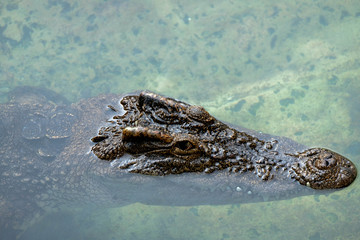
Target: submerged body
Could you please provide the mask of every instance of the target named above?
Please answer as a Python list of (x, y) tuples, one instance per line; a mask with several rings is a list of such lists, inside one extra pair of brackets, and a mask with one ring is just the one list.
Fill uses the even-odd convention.
[(115, 95), (100, 96), (69, 105), (66, 100), (50, 91), (39, 91), (35, 89), (17, 89), (11, 96), (9, 102), (0, 106), (0, 130), (1, 134), (0, 163), (0, 228), (9, 230), (20, 229), (24, 219), (36, 212), (52, 209), (56, 207), (81, 205), (85, 202), (111, 207), (137, 202), (146, 204), (171, 205), (227, 204), (285, 199), (331, 189), (346, 187), (353, 182), (357, 174), (355, 166), (344, 157), (329, 150), (318, 148), (309, 149), (289, 139), (255, 132), (239, 127), (229, 126), (215, 119), (201, 107), (195, 106), (147, 92), (125, 96)]

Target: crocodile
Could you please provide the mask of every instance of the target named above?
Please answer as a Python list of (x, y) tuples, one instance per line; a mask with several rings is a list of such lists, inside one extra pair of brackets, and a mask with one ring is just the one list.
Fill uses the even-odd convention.
[(123, 95), (114, 94), (102, 95), (70, 104), (67, 100), (50, 90), (27, 87), (15, 89), (9, 96), (9, 102), (0, 105), (0, 210), (0, 237), (16, 236), (29, 226), (29, 222), (34, 216), (61, 208), (83, 206), (84, 203), (110, 207), (120, 206), (137, 202), (154, 205), (175, 205), (228, 204), (278, 200), (313, 194), (322, 194), (348, 186), (355, 180), (357, 173), (355, 165), (343, 156), (325, 148), (309, 148), (290, 139), (271, 135), (224, 123), (209, 114), (204, 108), (147, 91)]

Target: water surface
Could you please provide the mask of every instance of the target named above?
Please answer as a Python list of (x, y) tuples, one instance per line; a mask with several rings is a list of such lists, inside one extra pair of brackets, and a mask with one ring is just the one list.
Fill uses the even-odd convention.
[[(44, 87), (54, 90), (74, 102), (103, 93), (125, 93), (140, 89), (147, 89), (191, 103), (203, 105), (209, 112), (222, 120), (265, 132), (289, 137), (305, 145), (327, 147), (345, 155), (360, 167), (360, 97), (360, 72), (359, 45), (360, 5), (358, 1), (256, 1), (128, 1), (114, 1), (19, 0), (0, 2), (0, 101), (5, 102), (7, 92), (17, 86), (27, 85)], [(359, 180), (344, 190), (325, 196), (311, 196), (272, 202), (217, 206), (195, 206), (183, 207), (149, 206), (136, 203), (116, 208), (85, 207), (49, 214), (32, 225), (23, 235), (22, 239), (238, 239), (358, 239), (359, 233), (360, 199)]]

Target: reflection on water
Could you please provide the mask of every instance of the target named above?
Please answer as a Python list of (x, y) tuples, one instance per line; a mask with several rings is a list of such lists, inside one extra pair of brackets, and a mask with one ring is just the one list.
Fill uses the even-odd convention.
[[(347, 156), (359, 166), (359, 93), (358, 27), (360, 19), (360, 7), (357, 1), (317, 1), (311, 2), (295, 1), (220, 2), (202, 1), (86, 1), (14, 1), (6, 1), (0, 5), (0, 102), (6, 102), (6, 93), (16, 86), (26, 85), (47, 87), (74, 102), (84, 98), (110, 92), (122, 93), (145, 88), (195, 104), (201, 104), (213, 115), (228, 122), (274, 134), (290, 137), (306, 145), (328, 147)], [(282, 201), (216, 206), (191, 206), (183, 207), (149, 206), (137, 203), (115, 208), (111, 206), (77, 208), (49, 214), (37, 221), (22, 235), (22, 239), (210, 239), (251, 239), (261, 238), (286, 239), (331, 239), (335, 238), (356, 239), (359, 234), (359, 201), (358, 180), (347, 189), (325, 196), (311, 196)], [(0, 121), (0, 132), (4, 132), (3, 125)]]

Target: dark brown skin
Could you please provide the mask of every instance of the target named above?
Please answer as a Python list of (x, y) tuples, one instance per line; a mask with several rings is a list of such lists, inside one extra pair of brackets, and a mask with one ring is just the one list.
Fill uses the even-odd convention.
[(333, 189), (345, 187), (351, 184), (353, 180), (355, 180), (357, 173), (356, 168), (352, 162), (344, 157), (330, 150), (321, 148), (313, 148), (293, 156), (299, 159), (298, 163), (293, 165), (290, 172), (291, 176), (302, 184), (309, 186), (314, 189)]
[[(95, 155), (104, 160), (113, 160), (122, 157), (124, 153), (132, 154), (132, 158), (120, 162), (117, 168), (126, 170), (130, 172), (151, 175), (158, 175), (179, 174), (187, 172), (202, 172), (209, 173), (226, 169), (230, 172), (252, 172), (265, 181), (271, 181), (275, 175), (285, 175), (297, 181), (301, 184), (316, 189), (333, 189), (346, 187), (352, 183), (356, 177), (357, 171), (353, 163), (344, 157), (330, 150), (322, 148), (312, 148), (294, 154), (283, 151), (279, 152), (277, 140), (269, 141), (261, 140), (244, 132), (238, 131), (215, 119), (203, 108), (199, 106), (194, 106), (149, 92), (143, 92), (138, 95), (124, 97), (121, 102), (126, 112), (121, 115), (115, 115), (108, 126), (101, 128), (98, 135), (91, 139), (95, 144), (92, 149)], [(143, 154), (147, 157), (142, 159)]]
[(239, 127), (232, 127), (217, 120), (201, 107), (191, 105), (153, 93), (145, 92), (126, 96), (120, 95), (105, 95), (83, 100), (71, 105), (59, 95), (49, 90), (29, 88), (16, 88), (9, 96), (9, 102), (0, 105), (0, 239), (14, 239), (27, 228), (34, 215), (50, 211), (55, 211), (63, 206), (72, 207), (87, 207), (89, 203), (102, 207), (116, 207), (137, 202), (145, 204), (182, 206), (189, 205), (245, 203), (278, 200), (326, 192), (313, 189), (330, 189), (346, 187), (353, 182), (357, 174), (355, 166), (344, 157), (329, 150), (318, 148), (310, 149), (289, 139), (260, 133)]

